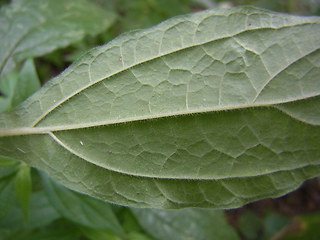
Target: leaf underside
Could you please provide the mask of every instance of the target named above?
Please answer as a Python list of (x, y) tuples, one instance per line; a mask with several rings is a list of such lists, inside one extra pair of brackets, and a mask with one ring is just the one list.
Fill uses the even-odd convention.
[(261, 198), (279, 196), (295, 189), (306, 179), (319, 175), (320, 169), (320, 83), (318, 77), (320, 73), (320, 18), (290, 16), (253, 8), (244, 7), (229, 9), (216, 9), (170, 19), (150, 29), (125, 34), (105, 45), (91, 50), (60, 75), (49, 82), (40, 90), (13, 111), (0, 115), (0, 154), (19, 159), (44, 171), (68, 187), (101, 199), (119, 204), (141, 207), (172, 208), (195, 207), (233, 208)]

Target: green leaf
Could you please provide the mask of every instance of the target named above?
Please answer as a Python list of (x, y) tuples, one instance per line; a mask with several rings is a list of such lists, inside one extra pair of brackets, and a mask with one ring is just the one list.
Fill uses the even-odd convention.
[(22, 102), (40, 88), (40, 82), (37, 75), (33, 61), (34, 60), (28, 59), (24, 64), (20, 72), (18, 73), (14, 71), (4, 77), (0, 84), (0, 91), (6, 96), (0, 98), (0, 113), (6, 110), (10, 110)]
[(274, 212), (270, 212), (264, 217), (263, 222), (264, 229), (263, 236), (260, 238), (265, 240), (269, 239), (273, 239), (271, 238), (274, 237), (285, 228), (286, 225), (289, 224), (290, 220), (291, 219), (287, 216), (279, 215), (278, 213)]
[(238, 220), (238, 225), (240, 232), (244, 235), (246, 239), (259, 239), (259, 235), (260, 235), (263, 229), (263, 224), (262, 219), (261, 219), (252, 211), (248, 210), (241, 214), (241, 215)]
[(8, 213), (13, 206), (13, 202), (14, 196), (12, 193), (14, 190), (14, 176), (9, 176), (5, 177), (1, 177), (0, 180), (0, 220), (5, 219)]
[(120, 212), (116, 212), (118, 218), (124, 230), (129, 233), (132, 232), (141, 232), (142, 230), (141, 226), (140, 225), (130, 209), (131, 208), (126, 207), (122, 207), (121, 211)]
[[(18, 171), (20, 163), (15, 160), (9, 158), (1, 157), (0, 155), (0, 159), (1, 163), (3, 160), (3, 166), (2, 163), (0, 165), (2, 165), (0, 168), (0, 179), (7, 177), (11, 177), (12, 176)], [(14, 164), (11, 164), (12, 163)]]
[(13, 207), (9, 210), (4, 218), (0, 219), (0, 228), (15, 229), (23, 228), (26, 229), (33, 229), (42, 228), (48, 225), (52, 222), (60, 217), (60, 216), (52, 206), (49, 202), (44, 191), (33, 192), (30, 198), (29, 216), (27, 224), (25, 223), (23, 214), (22, 213), (21, 208), (17, 203), (13, 201), (14, 203)]
[(136, 232), (132, 232), (130, 233), (129, 234), (129, 240), (153, 240), (153, 238), (151, 238), (148, 236), (144, 234)]
[(219, 208), (233, 208), (263, 198), (280, 196), (297, 188), (305, 180), (320, 174), (320, 87), (319, 83), (320, 67), (320, 18), (291, 16), (248, 7), (227, 9), (216, 9), (174, 18), (149, 29), (125, 34), (105, 45), (91, 50), (60, 75), (50, 81), (41, 89), (12, 112), (0, 115), (0, 149), (1, 155), (21, 160), (48, 173), (52, 177), (70, 188), (89, 195), (118, 204), (142, 207), (179, 208), (191, 206)]
[(29, 212), (29, 207), (30, 197), (32, 190), (32, 183), (31, 178), (30, 167), (23, 163), (20, 167), (16, 175), (15, 180), (15, 189), (16, 195), (19, 201), (25, 222), (29, 221), (28, 220)]
[(14, 93), (18, 80), (18, 73), (15, 71), (12, 72), (6, 75), (0, 83), (0, 89), (1, 93), (0, 100), (0, 112), (3, 112), (10, 109), (11, 107), (14, 95)]
[(26, 229), (16, 229), (12, 231), (6, 231), (0, 232), (0, 234), (3, 234), (1, 240), (13, 240), (11, 239), (20, 240), (55, 240), (59, 239), (60, 240), (83, 240), (82, 235), (77, 226), (63, 219), (59, 219), (46, 227), (34, 230)]
[(117, 236), (113, 234), (108, 231), (99, 229), (95, 229), (81, 226), (80, 229), (83, 234), (88, 238), (91, 240), (123, 240)]
[(0, 157), (0, 168), (4, 168), (12, 166), (18, 164), (18, 161), (13, 159)]
[(94, 35), (103, 31), (112, 24), (115, 18), (114, 14), (100, 8), (96, 5), (86, 0), (15, 0), (9, 5), (1, 8), (0, 15), (0, 37), (1, 41), (0, 52), (0, 74), (3, 76), (14, 68), (16, 63), (30, 57), (39, 56), (52, 51), (58, 48), (65, 47), (71, 43), (81, 39), (87, 34)]
[(103, 230), (107, 230), (120, 236), (125, 236), (124, 232), (121, 227), (109, 204), (82, 194), (77, 193), (70, 190), (50, 180), (47, 176), (43, 174), (42, 177), (45, 187), (46, 192), (50, 202), (62, 216), (74, 222), (90, 228)]
[(194, 209), (171, 210), (145, 209), (133, 209), (133, 212), (140, 223), (148, 233), (156, 239), (177, 240), (183, 240), (187, 239), (191, 240), (222, 239), (230, 239), (234, 240), (239, 238), (233, 228), (226, 221), (223, 211), (203, 209)]
[(29, 60), (26, 60), (20, 72), (19, 73), (19, 79), (13, 97), (12, 108), (16, 106), (22, 102), (28, 97), (38, 90), (40, 87), (40, 81), (37, 74), (34, 63), (32, 59), (27, 59)]

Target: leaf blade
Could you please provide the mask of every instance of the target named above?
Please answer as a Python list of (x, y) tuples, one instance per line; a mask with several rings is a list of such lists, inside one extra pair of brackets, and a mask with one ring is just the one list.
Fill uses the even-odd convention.
[[(237, 8), (224, 10), (213, 10), (172, 19), (148, 30), (131, 33), (119, 37), (107, 45), (93, 49), (62, 74), (50, 82), (13, 112), (0, 115), (0, 136), (6, 136), (0, 144), (2, 154), (25, 160), (31, 165), (46, 171), (69, 187), (109, 201), (126, 205), (174, 208), (193, 206), (220, 208), (237, 207), (245, 203), (269, 196), (278, 196), (294, 189), (306, 179), (319, 174), (319, 126), (317, 122), (318, 113), (308, 116), (311, 120), (305, 121), (298, 114), (294, 117), (282, 108), (286, 105), (306, 100), (312, 102), (318, 101), (320, 88), (317, 79), (320, 69), (319, 60), (319, 18), (292, 17), (253, 8)], [(65, 161), (53, 161), (49, 156), (58, 155)], [(66, 170), (69, 166), (78, 170), (76, 174)], [(226, 27), (220, 26), (226, 19), (231, 24)], [(283, 92), (287, 86), (291, 86), (284, 97)], [(39, 146), (39, 140), (49, 147)], [(91, 184), (86, 189), (80, 183)], [(221, 192), (219, 196), (214, 195), (215, 191)]]
[[(33, 119), (23, 125), (35, 126), (33, 125), (43, 126), (48, 119), (45, 119), (43, 122), (44, 117), (66, 101), (85, 89), (117, 74), (130, 69), (135, 66), (154, 60), (163, 61), (158, 57), (163, 57), (172, 52), (169, 51), (177, 52), (177, 51), (191, 48), (195, 46), (201, 46), (211, 41), (217, 41), (226, 38), (233, 37), (242, 32), (254, 32), (262, 28), (264, 31), (265, 27), (267, 31), (263, 36), (269, 45), (273, 44), (275, 40), (274, 36), (280, 35), (275, 39), (282, 39), (282, 44), (288, 45), (288, 41), (292, 43), (294, 49), (295, 41), (291, 40), (287, 28), (297, 27), (299, 42), (312, 42), (313, 44), (305, 44), (312, 47), (304, 48), (305, 55), (320, 47), (314, 44), (319, 37), (317, 34), (317, 27), (319, 29), (318, 18), (306, 18), (292, 17), (285, 15), (268, 15), (267, 11), (247, 8), (231, 10), (214, 10), (191, 16), (172, 19), (151, 29), (121, 36), (107, 45), (93, 50), (85, 56), (79, 61), (74, 64), (74, 68), (69, 69), (60, 76), (51, 81), (46, 88), (50, 88), (51, 94), (47, 94), (45, 99), (41, 99), (43, 109), (39, 111), (39, 106), (34, 104), (35, 99), (27, 103), (25, 107), (30, 108), (36, 116), (29, 116)], [(159, 40), (157, 40), (165, 31), (169, 30), (181, 22), (185, 24), (193, 20), (198, 24), (209, 25), (202, 30), (201, 26), (198, 27), (204, 35), (194, 42), (186, 42), (186, 47), (177, 46), (172, 50), (168, 44), (168, 49), (162, 49), (159, 55), (159, 50), (151, 52), (144, 52), (142, 48), (143, 43), (151, 49), (157, 49), (161, 48)], [(114, 111), (110, 116), (106, 115), (111, 108), (105, 105), (107, 111), (103, 111), (102, 118), (108, 117), (114, 123), (133, 120), (131, 115), (134, 113), (141, 114), (143, 118), (134, 118), (137, 120), (152, 118), (149, 114), (142, 114), (148, 110), (148, 104), (143, 106), (143, 111), (138, 109), (128, 101), (126, 102), (128, 114), (119, 117), (119, 111)], [(237, 14), (238, 10), (240, 13), (240, 19), (236, 18), (233, 23), (228, 26), (230, 33), (224, 28), (219, 29), (218, 33), (214, 33), (208, 34), (208, 30), (212, 32), (212, 26), (205, 22), (208, 17), (212, 23), (214, 27), (224, 21), (229, 21), (232, 16)], [(218, 99), (215, 99), (215, 102), (209, 104), (209, 109), (204, 108), (200, 111), (209, 111), (233, 109), (240, 107), (248, 107), (247, 103), (238, 104), (230, 103), (227, 105), (217, 106)], [(247, 21), (247, 18), (255, 14), (259, 17), (254, 21), (259, 22), (257, 26), (242, 24), (240, 29), (233, 25)], [(235, 43), (223, 43), (218, 44), (213, 48), (228, 49), (234, 44), (238, 45), (227, 54), (233, 54), (241, 44)], [(173, 58), (168, 60), (171, 65), (178, 67), (184, 69), (183, 65), (185, 65), (184, 61)], [(167, 113), (169, 110), (175, 114), (184, 114), (177, 111), (177, 107), (181, 107), (183, 111), (186, 111), (185, 102), (180, 106), (173, 106), (173, 109), (166, 109)], [(249, 42), (252, 46), (254, 52), (263, 52), (267, 47), (253, 45), (253, 43)], [(295, 51), (295, 55), (287, 57), (294, 60), (301, 55), (298, 48), (303, 48), (304, 44), (300, 44)], [(162, 115), (159, 110), (151, 113), (157, 117), (168, 115)], [(205, 105), (207, 104), (198, 99), (193, 102), (197, 106), (201, 105), (199, 101)], [(139, 59), (133, 59), (134, 53), (140, 51)], [(270, 22), (273, 17), (277, 18), (269, 26), (263, 21)], [(70, 84), (71, 79), (77, 78), (77, 84)], [(202, 55), (197, 57), (194, 61), (206, 55), (206, 51), (202, 51)], [(219, 56), (224, 53), (220, 50), (214, 58), (218, 58), (219, 62)], [(125, 57), (120, 55), (126, 53), (129, 63), (125, 63)], [(122, 82), (118, 81), (117, 85), (127, 85), (126, 81)], [(233, 89), (233, 93), (237, 96), (239, 91), (238, 89)], [(262, 104), (267, 105), (278, 103), (274, 101)], [(107, 103), (113, 101), (113, 98), (103, 100)], [(284, 33), (278, 33), (277, 30), (285, 29)], [(265, 74), (264, 80), (269, 82), (269, 78)], [(71, 120), (79, 119), (83, 119), (80, 115)], [(190, 33), (186, 32), (184, 37), (187, 39)], [(67, 112), (73, 106), (68, 107), (64, 106)], [(57, 125), (57, 122), (51, 122), (49, 120), (48, 124), (53, 124)], [(253, 71), (253, 76), (257, 82), (258, 79)], [(252, 64), (251, 68), (256, 69), (257, 65)], [(168, 41), (175, 36), (167, 36)], [(123, 45), (126, 49), (121, 49), (118, 45)], [(130, 79), (131, 75), (125, 76), (126, 80)], [(251, 36), (251, 41), (255, 40), (255, 36)], [(48, 91), (45, 87), (42, 94)], [(116, 121), (120, 119), (124, 117), (124, 121)], [(268, 62), (275, 61), (272, 57)], [(309, 32), (315, 33), (309, 37)], [(290, 59), (285, 63), (290, 65)], [(169, 71), (167, 66), (163, 71)], [(41, 91), (36, 98), (41, 97)], [(110, 88), (116, 88), (116, 86), (111, 85)], [(184, 31), (189, 25), (183, 27)], [(213, 98), (211, 94), (207, 99)], [(189, 53), (191, 58), (194, 53)], [(256, 106), (253, 102), (250, 106)], [(269, 20), (264, 19), (267, 15)], [(254, 63), (255, 59), (249, 60)], [(81, 102), (80, 98), (75, 101)], [(64, 90), (62, 94), (60, 87)], [(223, 19), (218, 18), (223, 15)], [(146, 38), (151, 38), (147, 42)], [(134, 49), (136, 44), (138, 49)], [(91, 64), (92, 60), (97, 60)], [(94, 112), (99, 112), (96, 108)], [(187, 111), (189, 113), (193, 113), (193, 111)], [(91, 125), (87, 121), (86, 125)], [(147, 84), (154, 85), (151, 82)], [(250, 96), (253, 99), (255, 95)], [(271, 32), (274, 27), (275, 31)], [(193, 31), (197, 32), (198, 28)], [(308, 34), (308, 38), (304, 37)], [(241, 58), (241, 50), (239, 54)], [(282, 97), (279, 101), (283, 101)], [(120, 109), (118, 105), (116, 109)], [(249, 39), (245, 38), (246, 42)], [(284, 66), (281, 63), (280, 67)], [(160, 67), (157, 67), (158, 72)], [(52, 116), (50, 119), (55, 119)], [(122, 61), (119, 60), (121, 56)], [(177, 62), (180, 64), (177, 66)], [(80, 127), (80, 125), (74, 127)], [(211, 37), (211, 39), (206, 38)], [(85, 110), (90, 111), (90, 109)], [(103, 122), (100, 125), (105, 123)]]

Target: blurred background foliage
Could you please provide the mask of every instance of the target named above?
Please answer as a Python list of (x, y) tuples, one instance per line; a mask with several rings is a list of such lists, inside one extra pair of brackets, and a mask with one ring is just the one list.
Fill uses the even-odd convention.
[[(73, 192), (53, 182), (44, 174), (12, 159), (0, 159), (0, 240), (38, 240), (46, 239), (73, 240), (77, 239), (108, 240), (116, 240), (127, 239), (133, 240), (204, 239), (241, 239), (246, 240), (283, 239), (287, 240), (300, 239), (320, 239), (320, 185), (318, 179), (309, 180), (298, 190), (286, 196), (276, 199), (266, 199), (235, 210), (217, 211), (196, 209), (175, 211), (153, 210), (140, 210), (108, 204), (81, 194)], [(8, 75), (8, 84), (0, 84), (2, 94), (7, 93), (6, 104), (13, 107), (23, 100), (47, 81), (61, 72), (88, 49), (107, 42), (124, 32), (149, 27), (176, 15), (199, 11), (216, 7), (231, 7), (241, 5), (252, 5), (280, 12), (302, 15), (320, 15), (320, 0), (233, 0), (229, 1), (217, 0), (90, 0), (100, 8), (114, 12), (117, 16), (116, 20), (108, 30), (94, 36), (89, 36), (66, 47), (37, 58), (25, 61), (21, 70)], [(10, 4), (10, 0), (0, 0), (0, 8)], [(196, 229), (192, 233), (188, 232), (195, 225)]]

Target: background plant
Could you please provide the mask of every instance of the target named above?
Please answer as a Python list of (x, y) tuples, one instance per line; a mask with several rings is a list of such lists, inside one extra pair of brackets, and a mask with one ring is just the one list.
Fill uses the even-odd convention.
[[(71, 191), (53, 182), (46, 175), (10, 159), (2, 159), (1, 182), (2, 230), (1, 234), (4, 239), (38, 239), (47, 238), (56, 239), (62, 236), (66, 239), (86, 238), (97, 239), (115, 239), (119, 238), (142, 239), (156, 238), (161, 239), (184, 239), (188, 236), (197, 239), (207, 239), (215, 234), (217, 239), (224, 238), (237, 239), (237, 234), (227, 225), (223, 213), (218, 211), (184, 210), (169, 212), (162, 210), (140, 210), (111, 206), (100, 201)], [(171, 16), (192, 11), (197, 11), (218, 4), (214, 2), (205, 1), (95, 1), (115, 13), (107, 12), (100, 15), (106, 16), (106, 24), (101, 26), (95, 33), (88, 31), (91, 27), (86, 26), (82, 33), (73, 38), (60, 42), (53, 42), (53, 46), (47, 46), (41, 49), (30, 49), (25, 55), (17, 53), (15, 58), (7, 59), (5, 68), (9, 69), (1, 82), (2, 100), (0, 104), (2, 111), (11, 109), (40, 87), (47, 80), (62, 71), (69, 63), (77, 58), (84, 50), (112, 39), (121, 32), (134, 28), (151, 26)], [(240, 218), (237, 227), (241, 237), (251, 239), (267, 238), (274, 235), (290, 223), (290, 219), (271, 213), (264, 213), (261, 219), (255, 212), (245, 211)], [(275, 10), (314, 14), (318, 11), (316, 3), (303, 3), (296, 1), (281, 2), (267, 1)], [(299, 223), (303, 222), (310, 225), (318, 219), (317, 214), (309, 217), (300, 217)], [(193, 231), (187, 232), (188, 228), (183, 221), (187, 217), (194, 220), (187, 223), (198, 223)], [(81, 17), (74, 19), (63, 19), (63, 21), (76, 21), (74, 28), (78, 29), (81, 24)], [(246, 230), (246, 221), (258, 223)], [(262, 1), (257, 1), (258, 6), (270, 7)], [(71, 44), (69, 47), (50, 52), (54, 49)], [(39, 216), (45, 215), (45, 221), (39, 222)], [(210, 221), (217, 226), (224, 226), (215, 228), (209, 226)], [(114, 13), (123, 16), (115, 20)], [(170, 228), (175, 221), (179, 226)], [(83, 1), (82, 6), (84, 10), (87, 3)], [(85, 34), (95, 34), (84, 38)], [(42, 57), (36, 57), (51, 52), (51, 53)], [(52, 17), (57, 17), (58, 11)], [(276, 226), (270, 226), (276, 221)], [(158, 224), (151, 224), (154, 220)], [(103, 30), (110, 26), (108, 31)], [(228, 4), (236, 4), (229, 1)], [(308, 234), (318, 234), (314, 232)], [(97, 20), (93, 19), (93, 23)]]

